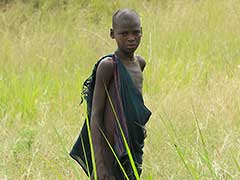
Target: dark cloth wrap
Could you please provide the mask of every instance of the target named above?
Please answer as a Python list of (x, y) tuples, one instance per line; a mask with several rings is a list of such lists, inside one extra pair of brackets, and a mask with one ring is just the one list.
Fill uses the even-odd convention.
[[(88, 119), (90, 122), (91, 116), (92, 101), (93, 95), (97, 68), (102, 59), (109, 57), (113, 59), (115, 65), (114, 68), (114, 76), (115, 92), (119, 96), (113, 97), (113, 101), (117, 108), (116, 113), (128, 143), (134, 161), (139, 174), (140, 176), (142, 169), (142, 159), (145, 135), (145, 125), (149, 119), (151, 113), (144, 104), (143, 98), (141, 94), (134, 84), (128, 72), (122, 63), (117, 57), (116, 55), (113, 54), (102, 57), (100, 60), (98, 60), (93, 69), (91, 76), (84, 82), (83, 86), (82, 97), (86, 100), (87, 104), (87, 113)], [(81, 132), (70, 153), (70, 156), (78, 162), (89, 177), (91, 174), (93, 169), (87, 127), (85, 119)], [(125, 170), (130, 180), (135, 180), (135, 177), (128, 156), (125, 146), (123, 142), (119, 128), (116, 122), (116, 131), (114, 135), (114, 150), (117, 156)], [(116, 161), (115, 160), (114, 167), (115, 176), (117, 180), (121, 180), (125, 179)], [(122, 111), (118, 110), (122, 108)]]

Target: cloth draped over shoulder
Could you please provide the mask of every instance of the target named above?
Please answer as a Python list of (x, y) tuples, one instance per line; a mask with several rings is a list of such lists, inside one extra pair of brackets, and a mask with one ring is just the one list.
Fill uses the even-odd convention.
[[(108, 57), (112, 58), (114, 65), (114, 75), (113, 79), (114, 83), (114, 89), (116, 96), (110, 97), (112, 102), (114, 106), (113, 111), (115, 111), (117, 117), (115, 120), (114, 145), (113, 149), (124, 168), (130, 180), (135, 179), (133, 171), (131, 167), (127, 152), (124, 143), (117, 120), (119, 122), (123, 131), (132, 155), (134, 161), (139, 174), (141, 174), (142, 168), (142, 159), (145, 135), (145, 125), (149, 119), (151, 113), (149, 109), (144, 105), (143, 97), (139, 91), (135, 86), (130, 75), (122, 63), (114, 53), (109, 55), (105, 56), (98, 60), (93, 69), (91, 76), (84, 82), (83, 86), (82, 97), (86, 100), (87, 104), (87, 111), (88, 121), (91, 121), (91, 116), (92, 102), (95, 83), (96, 76), (96, 72), (99, 64), (102, 60)], [(80, 134), (71, 151), (70, 156), (79, 163), (88, 176), (90, 176), (92, 172), (93, 168), (87, 128), (86, 119), (81, 130)], [(115, 177), (118, 179), (118, 177), (123, 177), (123, 174), (120, 169), (116, 160), (114, 164), (114, 169)], [(124, 178), (119, 178), (121, 180)]]

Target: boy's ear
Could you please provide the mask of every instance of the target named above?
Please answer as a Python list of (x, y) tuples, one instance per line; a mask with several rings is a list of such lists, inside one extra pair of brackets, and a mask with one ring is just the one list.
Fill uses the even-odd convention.
[(114, 31), (111, 27), (110, 32), (110, 36), (113, 40), (115, 38), (114, 35)]

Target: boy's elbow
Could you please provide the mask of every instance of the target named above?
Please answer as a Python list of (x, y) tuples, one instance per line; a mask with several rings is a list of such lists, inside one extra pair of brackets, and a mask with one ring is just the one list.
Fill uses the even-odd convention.
[(90, 124), (91, 127), (95, 127), (97, 125), (97, 121), (94, 114), (92, 114)]
[(93, 113), (92, 111), (91, 122), (90, 124), (91, 128), (96, 128), (97, 126), (97, 128), (101, 126), (100, 123), (101, 125), (101, 119), (103, 118), (100, 117), (101, 113), (99, 113), (95, 111)]

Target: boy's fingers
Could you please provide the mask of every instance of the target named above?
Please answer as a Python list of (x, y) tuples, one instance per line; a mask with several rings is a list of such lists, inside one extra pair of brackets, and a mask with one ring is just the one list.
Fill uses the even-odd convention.
[(111, 177), (108, 179), (112, 180), (116, 180), (117, 179), (113, 176), (109, 176)]

